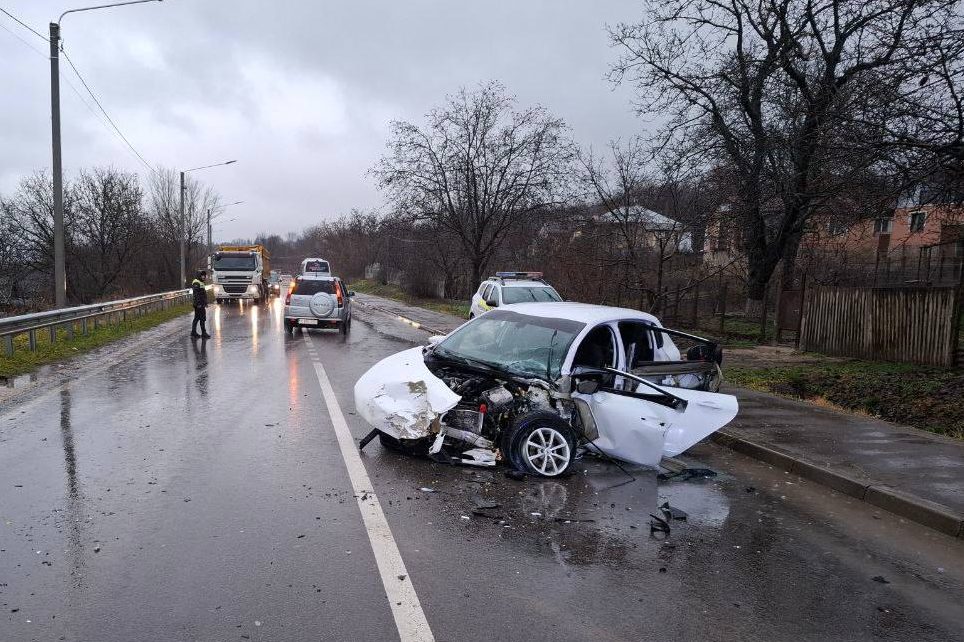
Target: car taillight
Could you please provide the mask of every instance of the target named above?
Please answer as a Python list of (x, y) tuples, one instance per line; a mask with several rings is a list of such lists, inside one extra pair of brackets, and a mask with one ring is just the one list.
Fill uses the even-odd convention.
[(343, 296), (342, 289), (340, 283), (336, 282), (335, 287), (337, 302), (338, 306), (341, 307), (343, 306)]
[(285, 301), (285, 305), (290, 305), (291, 295), (292, 297), (292, 292), (290, 291), (286, 294)]

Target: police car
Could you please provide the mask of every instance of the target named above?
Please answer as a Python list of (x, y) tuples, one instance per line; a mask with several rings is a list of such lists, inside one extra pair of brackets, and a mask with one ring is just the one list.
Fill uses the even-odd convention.
[(563, 300), (559, 293), (544, 280), (542, 272), (499, 272), (482, 282), (476, 293), (472, 296), (469, 318), (474, 318), (489, 310), (507, 305), (521, 303), (548, 302), (559, 302)]

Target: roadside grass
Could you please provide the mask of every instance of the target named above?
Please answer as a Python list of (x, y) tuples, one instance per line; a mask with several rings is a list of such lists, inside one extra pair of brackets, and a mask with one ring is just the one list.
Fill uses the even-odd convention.
[[(689, 328), (679, 327), (680, 330), (710, 339), (725, 347), (740, 348), (750, 348), (760, 345), (759, 328), (759, 322), (747, 321), (741, 317), (726, 316), (721, 333), (719, 317), (701, 319), (696, 328)], [(775, 330), (775, 324), (769, 320), (767, 326), (767, 338), (772, 337)], [(667, 325), (672, 328), (672, 324)]]
[(851, 360), (847, 361), (760, 368), (734, 366), (725, 368), (726, 380), (735, 385), (788, 397), (797, 398), (873, 416), (959, 439), (964, 439), (964, 370), (894, 363)]
[(467, 302), (445, 299), (434, 299), (414, 297), (404, 292), (400, 287), (390, 284), (384, 285), (375, 281), (364, 279), (351, 282), (350, 287), (356, 291), (383, 297), (437, 312), (456, 316), (462, 319), (467, 319), (469, 314), (470, 306)]
[(65, 360), (138, 332), (149, 329), (167, 321), (185, 314), (191, 310), (190, 304), (184, 304), (167, 309), (148, 313), (142, 316), (129, 318), (119, 324), (108, 326), (104, 325), (94, 329), (90, 326), (86, 336), (80, 333), (79, 323), (75, 328), (74, 340), (69, 339), (67, 330), (63, 328), (58, 329), (56, 342), (50, 343), (49, 332), (45, 329), (37, 332), (37, 350), (29, 351), (29, 340), (26, 334), (14, 337), (14, 356), (7, 356), (0, 347), (0, 378), (9, 378), (30, 372), (43, 365)]

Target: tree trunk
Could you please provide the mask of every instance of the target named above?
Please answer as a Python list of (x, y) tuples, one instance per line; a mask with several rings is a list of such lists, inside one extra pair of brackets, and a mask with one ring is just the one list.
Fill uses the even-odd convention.
[(754, 278), (751, 276), (747, 283), (747, 295), (745, 307), (745, 317), (747, 321), (760, 319), (763, 313), (763, 308), (768, 278), (761, 281), (759, 278)]

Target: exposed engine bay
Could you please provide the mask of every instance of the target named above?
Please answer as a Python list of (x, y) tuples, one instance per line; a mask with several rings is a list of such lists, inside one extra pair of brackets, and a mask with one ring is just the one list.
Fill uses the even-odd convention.
[(535, 413), (551, 413), (562, 421), (570, 424), (574, 441), (583, 435), (571, 396), (557, 392), (541, 380), (521, 380), (482, 373), (471, 373), (462, 368), (440, 363), (432, 364), (430, 359), (429, 369), (461, 398), (457, 405), (439, 418), (438, 431), (428, 454), (434, 458), (479, 465), (494, 465), (497, 460), (509, 459), (505, 454), (510, 452), (516, 426), (522, 423), (519, 419)]

